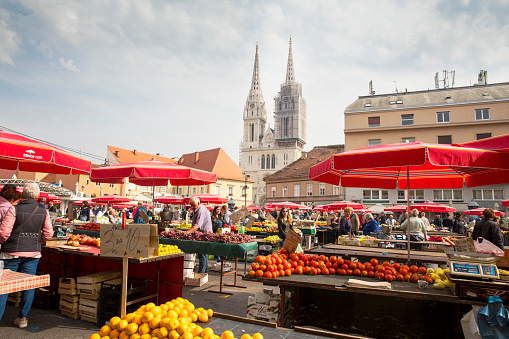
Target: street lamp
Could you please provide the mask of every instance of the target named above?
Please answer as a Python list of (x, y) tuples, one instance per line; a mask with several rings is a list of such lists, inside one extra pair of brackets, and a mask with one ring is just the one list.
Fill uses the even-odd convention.
[(475, 202), (473, 198), (472, 199), (467, 205), (467, 207), (469, 210), (478, 208), (479, 206), (480, 205), (476, 202)]
[(242, 173), (245, 177), (244, 193), (245, 201), (245, 206), (247, 209), (247, 181), (250, 177), (250, 175), (249, 175), (244, 172)]

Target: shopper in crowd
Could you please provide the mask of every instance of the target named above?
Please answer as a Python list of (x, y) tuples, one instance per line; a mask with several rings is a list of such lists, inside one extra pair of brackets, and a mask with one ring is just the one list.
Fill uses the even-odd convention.
[(427, 235), (427, 231), (425, 226), (423, 222), (419, 217), (419, 212), (417, 209), (413, 209), (410, 214), (410, 218), (405, 220), (401, 225), (401, 228), (404, 232), (408, 226), (410, 230), (410, 241), (422, 241), (428, 239)]
[[(191, 229), (188, 230), (188, 232), (194, 232), (196, 231), (204, 233), (212, 232), (212, 222), (209, 211), (207, 210), (205, 206), (200, 203), (200, 199), (196, 197), (191, 197), (189, 203), (194, 212), (193, 216)], [(208, 254), (197, 254), (199, 261), (199, 266), (198, 273), (208, 273)]]
[(221, 207), (219, 206), (215, 206), (211, 214), (212, 228), (213, 233), (218, 233), (219, 229), (221, 228), (223, 224), (221, 216)]
[(465, 235), (466, 231), (465, 224), (461, 213), (455, 213), (455, 218), (453, 223), (452, 232), (463, 235)]
[(4, 199), (4, 195), (7, 190), (16, 190), (16, 186), (12, 184), (6, 184), (0, 191), (0, 223), (1, 223), (4, 216), (12, 205), (5, 197)]
[(402, 213), (401, 213), (398, 219), (398, 221), (400, 225), (404, 223), (403, 222), (408, 218), (408, 212), (404, 212)]
[(230, 216), (232, 213), (228, 208), (228, 207), (225, 203), (221, 208), (222, 218), (225, 225), (226, 226), (230, 226), (232, 225), (231, 221)]
[(133, 222), (137, 224), (145, 224), (145, 222), (143, 218), (141, 217), (141, 213), (142, 211), (146, 213), (144, 214), (147, 214), (147, 210), (146, 208), (140, 200), (138, 203), (138, 206), (134, 215), (134, 220)]
[(339, 213), (332, 213), (331, 225), (330, 225), (332, 229), (337, 230), (339, 230), (340, 218)]
[(480, 237), (481, 237), (489, 241), (501, 249), (504, 250), (503, 240), (501, 232), (498, 225), (492, 220), (495, 215), (494, 211), (490, 208), (486, 208), (483, 212), (483, 218), (475, 224), (474, 229), (471, 237), (475, 240)]
[(110, 208), (108, 212), (108, 215), (109, 223), (115, 224), (119, 221), (118, 220), (115, 216), (115, 210), (112, 208)]
[(101, 208), (97, 208), (95, 213), (96, 219), (97, 220), (99, 218), (104, 216), (104, 213)]
[(277, 220), (278, 214), (278, 208), (276, 207), (274, 207), (274, 209), (271, 213), (271, 214), (273, 217), (273, 218)]
[(45, 209), (46, 209), (46, 205), (47, 199), (45, 198), (41, 198), (39, 203), (37, 204), (41, 207)]
[(161, 212), (160, 213), (161, 221), (171, 221), (173, 216), (173, 212), (169, 207), (169, 206), (165, 204)]
[(258, 212), (257, 218), (259, 222), (264, 222), (267, 218), (266, 214), (265, 210), (266, 211), (265, 207), (263, 207), (259, 209)]
[(48, 206), (48, 211), (51, 212), (57, 212), (57, 210), (52, 201), (49, 201)]
[(294, 220), (300, 220), (300, 212), (298, 208), (294, 210), (293, 209), (292, 218)]
[(177, 222), (180, 218), (180, 212), (178, 207), (176, 206), (175, 205), (173, 212), (173, 219), (171, 220), (177, 220)]
[(79, 220), (82, 221), (90, 221), (90, 208), (88, 204), (88, 202), (84, 201), (83, 202), (80, 209), (79, 216)]
[(425, 212), (421, 212), (420, 215), (420, 217), (424, 224), (427, 230), (430, 230), (431, 226), (429, 220), (425, 215)]
[(357, 234), (357, 232), (360, 228), (360, 224), (361, 226), (362, 224), (360, 221), (359, 215), (355, 213), (354, 214), (352, 209), (352, 213), (350, 217), (350, 221), (352, 228), (352, 234)]
[(380, 214), (380, 218), (379, 220), (380, 224), (386, 224), (387, 216), (382, 210)]
[(502, 231), (509, 231), (509, 220), (505, 215), (501, 215), (499, 221), (499, 226)]
[(434, 217), (433, 224), (436, 225), (434, 226), (439, 228), (442, 227), (442, 221), (440, 217), (440, 214), (435, 214), (435, 219)]
[(443, 217), (442, 223), (442, 227), (445, 228), (447, 227), (451, 232), (453, 227), (453, 222), (452, 218), (451, 218), (449, 213), (448, 212), (444, 218)]
[(396, 225), (396, 221), (393, 216), (393, 214), (389, 214), (387, 219), (386, 220), (386, 224), (387, 226), (391, 226), (392, 227)]
[(182, 212), (181, 219), (185, 221), (189, 219), (190, 217), (190, 211), (191, 207), (190, 206), (186, 206), (183, 210)]
[(338, 235), (351, 235), (353, 234), (351, 221), (350, 218), (353, 213), (353, 209), (350, 207), (346, 207), (344, 210), (344, 215), (341, 217)]
[(12, 206), (16, 206), (20, 201), (22, 197), (22, 193), (19, 192), (15, 190), (9, 189), (4, 192), (3, 196)]
[[(39, 186), (35, 183), (31, 182), (24, 186), (22, 195), (23, 199), (19, 204), (10, 207), (4, 217), (0, 226), (0, 243), (2, 247), (0, 258), (4, 263), (4, 269), (28, 274), (35, 275), (41, 253), (41, 242), (44, 242), (53, 236), (53, 230), (51, 220), (48, 213), (45, 209), (38, 206), (37, 199), (40, 193)], [(14, 324), (21, 328), (27, 327), (30, 310), (34, 297), (34, 289), (22, 291), (21, 308), (17, 318), (14, 320)], [(0, 319), (2, 318), (5, 308), (8, 294), (0, 294)]]
[(377, 221), (376, 221), (371, 213), (366, 213), (365, 216), (367, 223), (365, 227), (363, 227), (363, 234), (368, 236), (372, 234), (372, 233), (379, 234), (379, 225)]
[(280, 239), (281, 237), (281, 246), (282, 246), (290, 229), (293, 229), (293, 221), (291, 216), (287, 207), (282, 207), (280, 212), (276, 220), (277, 220), (278, 228), (278, 235)]

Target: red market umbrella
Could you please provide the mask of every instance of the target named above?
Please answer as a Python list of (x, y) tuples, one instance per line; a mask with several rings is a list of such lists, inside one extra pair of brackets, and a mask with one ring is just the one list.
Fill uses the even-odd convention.
[(52, 173), (59, 174), (70, 174), (74, 175), (78, 174), (89, 173), (91, 168), (91, 162), (80, 158), (58, 148), (45, 143), (15, 134), (0, 130), (0, 168), (5, 169), (32, 172)]
[(332, 210), (343, 210), (347, 207), (350, 207), (354, 209), (363, 209), (366, 207), (365, 206), (359, 203), (354, 202), (350, 201), (339, 201), (324, 206), (322, 207)]
[(153, 160), (134, 163), (121, 164), (97, 168), (92, 169), (90, 177), (93, 182), (114, 183), (124, 183), (126, 177), (130, 182), (140, 186), (166, 186), (170, 184), (173, 186), (194, 186), (210, 184), (217, 182), (217, 175), (213, 173), (189, 167), (158, 161), (154, 159)]
[(190, 198), (192, 197), (199, 198), (201, 203), (216, 204), (223, 204), (228, 202), (228, 198), (223, 198), (217, 195), (211, 194), (204, 193), (200, 194), (197, 194), (190, 197), (184, 198), (185, 202), (185, 203), (189, 203)]
[(502, 206), (507, 207), (509, 207), (509, 200), (506, 200), (502, 201)]
[[(451, 188), (459, 189), (465, 186), (470, 187), (506, 183), (509, 176), (509, 152), (481, 149), (458, 145), (431, 144), (418, 142), (397, 144), (380, 145), (357, 149), (335, 155), (311, 167), (309, 177), (312, 180), (328, 183), (338, 186), (348, 187), (371, 188), (394, 189), (398, 188), (407, 190), (407, 210), (410, 212), (409, 189), (428, 189)], [(408, 260), (410, 260), (410, 228), (407, 228), (408, 232), (407, 236)]]
[(55, 200), (51, 201), (55, 204), (61, 204), (62, 202), (63, 201), (56, 199), (58, 200)]
[[(475, 208), (477, 209), (473, 209), (462, 212), (463, 215), (473, 215), (482, 216), (485, 209), (486, 208)], [(496, 216), (506, 215), (504, 214), (506, 213), (496, 210), (494, 210)]]
[(372, 213), (375, 211), (368, 209), (354, 209), (354, 213)]
[[(87, 201), (88, 205), (92, 206), (99, 205), (101, 204), (95, 202), (89, 201)], [(71, 202), (75, 205), (82, 205), (84, 201), (73, 201)]]
[(248, 211), (255, 211), (260, 209), (262, 208), (255, 205), (248, 205), (247, 207)]
[(184, 204), (184, 199), (183, 197), (173, 196), (169, 195), (171, 196), (165, 196), (158, 198), (154, 199), (154, 202), (164, 204), (178, 204), (176, 205)]
[(384, 211), (400, 212), (404, 212), (407, 211), (408, 206), (406, 205), (395, 205), (395, 206), (384, 208)]
[(325, 207), (327, 206), (318, 206), (313, 208), (313, 211), (324, 212), (330, 212), (333, 211), (327, 208)]
[(411, 210), (416, 209), (420, 212), (429, 212), (442, 213), (446, 213), (455, 212), (456, 210), (455, 208), (448, 206), (436, 203), (430, 202), (426, 202), (428, 203), (423, 203), (411, 205), (410, 208)]
[(126, 197), (115, 195), (105, 195), (100, 197), (94, 198), (90, 201), (104, 205), (108, 205), (113, 204), (130, 202), (130, 199)]
[(285, 201), (283, 202), (279, 202), (270, 204), (270, 207), (276, 207), (279, 209), (283, 207), (287, 207), (289, 209), (295, 209), (300, 207), (301, 205), (289, 201)]

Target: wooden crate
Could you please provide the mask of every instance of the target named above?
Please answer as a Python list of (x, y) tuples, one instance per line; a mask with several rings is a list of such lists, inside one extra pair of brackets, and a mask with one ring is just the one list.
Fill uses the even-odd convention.
[[(101, 282), (98, 282), (100, 283), (88, 284), (78, 284), (78, 289), (81, 298), (84, 298), (92, 300), (98, 300), (100, 296)], [(102, 281), (102, 282), (106, 282), (112, 284), (121, 284), (122, 279), (120, 278), (116, 278), (114, 279), (108, 280)]]
[(97, 319), (98, 319), (97, 315), (90, 315), (82, 313), (80, 315), (81, 320), (93, 323), (97, 323)]
[[(70, 305), (66, 304), (62, 304), (62, 303), (59, 306), (59, 311), (60, 309), (62, 315), (64, 315), (73, 319), (79, 319), (79, 304), (71, 305), (71, 307), (67, 307)], [(62, 301), (62, 300), (60, 301), (61, 303)]]
[(79, 310), (81, 315), (86, 315), (96, 317), (98, 313), (98, 309), (99, 301), (97, 300), (93, 300), (82, 298), (79, 302)]
[(15, 307), (19, 307), (21, 300), (21, 292), (13, 292), (15, 293), (10, 293), (8, 297), (7, 301), (12, 302), (13, 302)]
[(75, 313), (79, 311), (79, 302), (73, 302), (75, 303), (69, 302), (68, 302), (65, 300), (61, 299), (59, 302), (59, 309), (69, 312)]
[(79, 319), (80, 317), (79, 313), (68, 312), (64, 310), (61, 309), (60, 311), (62, 315), (66, 316), (73, 319)]
[(60, 300), (63, 300), (69, 303), (79, 303), (79, 299), (80, 299), (79, 295), (71, 295), (61, 294), (60, 296)]
[(115, 279), (121, 279), (121, 272), (117, 271), (109, 271), (97, 273), (90, 275), (77, 278), (77, 287), (81, 298), (86, 298), (92, 300), (98, 300), (100, 294), (101, 282), (109, 281)]
[(75, 289), (77, 288), (76, 281), (74, 278), (69, 278), (61, 277), (59, 280), (59, 287), (61, 287), (65, 289)]

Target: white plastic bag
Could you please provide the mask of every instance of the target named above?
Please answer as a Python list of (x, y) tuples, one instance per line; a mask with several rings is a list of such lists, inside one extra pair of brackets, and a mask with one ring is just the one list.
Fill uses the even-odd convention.
[(473, 309), (466, 313), (461, 320), (461, 322), (463, 333), (466, 339), (480, 339), (481, 337), (478, 326), (477, 322), (476, 313), (483, 308), (480, 306), (472, 306)]
[(475, 247), (477, 253), (482, 253), (491, 255), (496, 256), (504, 256), (504, 251), (489, 241), (481, 237), (480, 237), (476, 239), (474, 243)]

